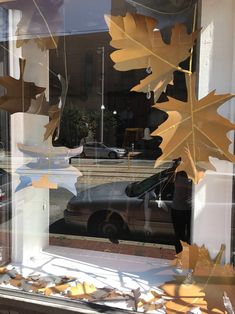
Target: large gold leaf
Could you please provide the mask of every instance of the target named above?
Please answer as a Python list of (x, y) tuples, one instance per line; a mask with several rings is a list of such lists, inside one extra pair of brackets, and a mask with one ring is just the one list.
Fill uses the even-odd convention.
[(120, 16), (105, 16), (106, 22), (109, 28), (109, 32), (112, 38), (110, 45), (118, 50), (110, 54), (111, 59), (115, 62), (115, 69), (122, 71), (126, 71), (134, 69), (150, 68), (152, 73), (148, 75), (145, 79), (141, 80), (139, 85), (133, 87), (131, 91), (142, 92), (148, 92), (153, 91), (156, 101), (166, 87), (172, 80), (172, 75), (175, 70), (189, 72), (179, 67), (179, 63), (186, 59), (190, 56), (190, 51), (197, 36), (197, 32), (187, 35), (186, 26), (178, 24), (172, 29), (171, 40), (170, 44), (164, 43), (159, 30), (156, 28), (157, 24), (156, 20), (149, 17), (136, 14), (128, 14), (124, 17)]
[[(186, 103), (169, 97), (169, 102), (159, 103), (153, 107), (166, 111), (170, 117), (156, 130), (150, 135), (155, 136), (161, 136), (163, 140), (160, 146), (163, 152), (159, 159), (156, 161), (156, 165), (160, 165), (163, 161), (181, 157), (183, 161), (176, 171), (184, 170), (196, 184), (199, 180), (198, 173), (207, 169), (216, 170), (209, 160), (209, 156), (224, 160), (235, 162), (235, 156), (229, 152), (229, 146), (231, 142), (227, 136), (228, 132), (235, 129), (235, 125), (225, 118), (218, 114), (217, 110), (221, 105), (235, 96), (230, 94), (215, 95), (215, 90), (200, 100), (197, 100), (195, 93), (195, 75), (191, 75), (186, 78), (188, 91), (188, 99)], [(184, 151), (187, 146), (187, 152)]]

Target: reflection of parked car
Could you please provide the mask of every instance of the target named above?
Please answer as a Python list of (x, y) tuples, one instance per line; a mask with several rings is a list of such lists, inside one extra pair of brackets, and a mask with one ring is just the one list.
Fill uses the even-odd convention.
[[(136, 182), (114, 182), (93, 187), (80, 192), (78, 196), (74, 197), (70, 200), (64, 213), (65, 222), (83, 227), (94, 234), (110, 237), (122, 235), (125, 230), (132, 232), (141, 232), (145, 231), (146, 222), (154, 236), (160, 240), (174, 235), (170, 213), (167, 209), (167, 205), (171, 202), (172, 196), (172, 185), (168, 184), (170, 179), (179, 163), (179, 160), (176, 160), (171, 167), (164, 170), (142, 181)], [(156, 195), (160, 195), (161, 192), (163, 201), (158, 202)], [(146, 199), (148, 202), (146, 208)]]
[(112, 147), (108, 147), (102, 143), (98, 142), (88, 142), (83, 145), (83, 151), (81, 155), (83, 157), (103, 158), (108, 158), (113, 159), (120, 158), (126, 155), (127, 151), (125, 149)]

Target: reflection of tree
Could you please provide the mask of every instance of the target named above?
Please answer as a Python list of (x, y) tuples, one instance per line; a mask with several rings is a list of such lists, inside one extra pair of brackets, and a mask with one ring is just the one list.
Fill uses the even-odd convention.
[(65, 107), (62, 118), (61, 123), (60, 135), (58, 141), (59, 144), (68, 147), (76, 147), (80, 145), (80, 141), (88, 135), (88, 129), (87, 118), (85, 114), (78, 108), (67, 108)]
[[(108, 110), (104, 110), (103, 122), (104, 130), (104, 141), (106, 144), (110, 144), (110, 141), (113, 141), (113, 136), (115, 136), (117, 124), (118, 124), (116, 116), (110, 111)], [(93, 136), (94, 140), (100, 141), (100, 136), (101, 116), (101, 110), (99, 111), (92, 111), (88, 113), (87, 114), (89, 129), (91, 132)]]
[[(88, 135), (89, 130), (93, 138), (89, 138), (89, 140), (95, 140), (100, 141), (101, 111), (97, 111), (83, 112), (80, 108), (72, 107), (74, 108), (65, 107), (62, 118), (61, 122), (61, 126), (60, 135), (58, 141), (55, 143), (61, 145), (68, 147), (76, 147), (80, 145), (81, 140), (86, 138)], [(104, 116), (103, 120), (104, 130), (104, 141), (109, 145), (111, 140), (112, 142), (115, 135), (117, 123), (117, 119), (110, 110), (104, 110)]]

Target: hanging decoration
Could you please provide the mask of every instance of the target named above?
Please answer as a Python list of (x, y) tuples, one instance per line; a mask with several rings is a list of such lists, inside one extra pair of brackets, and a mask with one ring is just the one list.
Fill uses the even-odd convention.
[(38, 46), (41, 50), (57, 48), (58, 41), (58, 37), (56, 35), (63, 21), (60, 11), (60, 9), (64, 2), (63, 0), (34, 0), (28, 1), (22, 0), (8, 1), (0, 1), (0, 5), (7, 9), (20, 10), (22, 14), (20, 21), (17, 26), (17, 29), (15, 34), (17, 38), (16, 43), (17, 48), (21, 47), (25, 43), (27, 43), (30, 39), (34, 39)]
[(141, 80), (139, 85), (134, 86), (130, 91), (143, 92), (148, 93), (153, 90), (155, 102), (157, 101), (161, 94), (172, 80), (174, 71), (190, 72), (179, 67), (179, 63), (186, 59), (190, 56), (190, 50), (194, 44), (198, 31), (188, 34), (185, 26), (178, 24), (173, 27), (172, 31), (170, 44), (165, 44), (157, 27), (156, 20), (149, 17), (143, 16), (138, 14), (134, 15), (127, 13), (126, 17), (118, 16), (104, 16), (109, 29), (109, 33), (112, 38), (110, 45), (118, 50), (109, 55), (115, 64), (115, 69), (122, 71), (126, 71), (134, 69), (148, 69), (150, 73), (145, 79)]
[(45, 91), (45, 88), (36, 86), (33, 82), (25, 82), (23, 79), (24, 69), (25, 71), (26, 60), (22, 59), (19, 59), (20, 75), (19, 79), (16, 79), (10, 76), (0, 77), (0, 85), (6, 88), (7, 92), (5, 96), (0, 97), (0, 109), (6, 110), (11, 114), (18, 112), (25, 112), (29, 109), (30, 105), (32, 99), (36, 99), (36, 95), (40, 94)]
[(48, 111), (50, 121), (49, 123), (45, 125), (46, 131), (44, 135), (44, 141), (48, 139), (51, 135), (52, 138), (55, 133), (55, 139), (56, 141), (59, 137), (60, 131), (60, 126), (61, 116), (62, 116), (65, 105), (68, 88), (68, 80), (65, 80), (59, 73), (58, 78), (61, 84), (61, 88), (62, 88), (60, 99), (58, 104), (56, 105), (51, 106)]
[(169, 101), (155, 104), (154, 107), (165, 111), (169, 114), (169, 118), (150, 135), (155, 136), (159, 136), (163, 139), (160, 147), (163, 153), (156, 162), (156, 167), (164, 161), (181, 157), (182, 162), (176, 171), (185, 171), (189, 177), (197, 184), (200, 179), (199, 172), (204, 172), (207, 170), (215, 170), (214, 166), (210, 163), (209, 157), (213, 157), (224, 160), (235, 162), (235, 156), (229, 152), (229, 146), (231, 143), (227, 136), (228, 132), (235, 129), (235, 125), (225, 118), (218, 114), (218, 108), (227, 101), (234, 97), (235, 95), (229, 94), (216, 95), (214, 91), (198, 101), (195, 94), (195, 74), (186, 76), (186, 81), (188, 93), (188, 101), (184, 102), (168, 97)]

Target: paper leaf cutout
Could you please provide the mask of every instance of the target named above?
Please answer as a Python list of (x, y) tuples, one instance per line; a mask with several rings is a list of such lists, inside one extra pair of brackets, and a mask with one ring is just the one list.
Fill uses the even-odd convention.
[(68, 89), (68, 81), (66, 81), (59, 73), (58, 77), (61, 84), (62, 89), (59, 104), (57, 105), (51, 106), (49, 110), (48, 111), (50, 119), (50, 121), (46, 126), (45, 124), (46, 131), (44, 135), (44, 140), (46, 140), (56, 132), (55, 136), (55, 140), (59, 139), (60, 128), (60, 124), (61, 116), (62, 116), (66, 100), (67, 93)]
[(132, 91), (148, 93), (153, 90), (155, 99), (157, 100), (166, 87), (173, 79), (173, 72), (176, 70), (188, 72), (179, 67), (179, 63), (186, 59), (190, 56), (190, 49), (193, 45), (197, 36), (197, 32), (188, 35), (184, 25), (176, 24), (172, 30), (171, 41), (169, 45), (163, 42), (160, 32), (156, 30), (156, 20), (149, 17), (143, 16), (138, 14), (134, 15), (128, 13), (125, 17), (117, 16), (105, 16), (106, 22), (109, 28), (109, 32), (112, 38), (110, 45), (118, 50), (110, 54), (111, 59), (115, 62), (115, 69), (122, 71), (126, 71), (134, 69), (151, 68), (151, 74), (141, 81), (139, 85), (133, 87)]
[[(215, 90), (198, 101), (195, 94), (195, 75), (191, 75), (186, 78), (188, 93), (188, 102), (183, 102), (169, 97), (169, 102), (158, 103), (153, 107), (166, 111), (170, 117), (155, 131), (150, 135), (155, 136), (161, 136), (163, 140), (160, 146), (163, 153), (156, 162), (156, 167), (164, 161), (181, 157), (182, 161), (181, 165), (177, 169), (177, 171), (185, 171), (189, 177), (196, 183), (199, 181), (200, 177), (198, 176), (199, 170), (216, 170), (209, 160), (209, 156), (224, 160), (235, 162), (235, 156), (228, 151), (231, 142), (227, 136), (228, 132), (235, 129), (235, 125), (228, 120), (218, 114), (217, 110), (221, 105), (235, 96), (230, 94), (215, 95)], [(185, 152), (185, 148), (187, 148), (188, 153)]]
[[(166, 304), (166, 306), (169, 311), (173, 309), (182, 310), (178, 312), (186, 313), (182, 309), (186, 310), (185, 305), (188, 309), (189, 301), (197, 306), (207, 309), (207, 313), (224, 313), (224, 305), (223, 301), (224, 291), (226, 291), (231, 300), (235, 302), (235, 273), (232, 265), (222, 265), (222, 258), (225, 248), (223, 244), (220, 250), (215, 258), (213, 260), (205, 246), (199, 247), (195, 245), (192, 246), (182, 242), (183, 250), (177, 257), (181, 259), (183, 269), (193, 269), (193, 278), (196, 284), (190, 285), (181, 284), (185, 277), (181, 276), (176, 276), (176, 281), (167, 283), (161, 287), (164, 290), (168, 297), (174, 295), (178, 300)], [(187, 291), (183, 287), (189, 288), (191, 295), (194, 299), (186, 299), (186, 295)], [(193, 261), (193, 265), (189, 263), (190, 259), (190, 254)], [(196, 250), (198, 254), (194, 254)], [(202, 302), (200, 306), (199, 301)], [(203, 304), (207, 305), (205, 308)]]
[(50, 182), (48, 177), (49, 176), (45, 175), (43, 176), (38, 180), (40, 181), (33, 180), (32, 182), (32, 186), (36, 188), (42, 188), (57, 189), (57, 184)]
[(23, 77), (26, 61), (27, 60), (19, 59), (20, 73), (20, 78), (16, 79), (10, 76), (0, 77), (0, 85), (4, 86), (7, 90), (7, 95), (0, 97), (0, 108), (7, 111), (12, 114), (18, 112), (26, 112), (29, 108), (31, 99), (36, 99), (36, 95), (40, 94), (45, 91), (45, 88), (36, 86), (33, 82), (24, 82)]
[(27, 112), (29, 113), (41, 115), (48, 115), (49, 106), (48, 102), (47, 102), (45, 97), (45, 93), (43, 91), (43, 93), (39, 95), (39, 96), (35, 98), (37, 99), (33, 99), (32, 98), (31, 103), (29, 110)]
[(134, 298), (134, 310), (137, 311), (138, 311), (138, 304), (141, 300), (140, 299), (141, 294), (139, 286), (138, 288), (132, 290), (132, 291)]
[(59, 125), (60, 121), (60, 107), (59, 109), (58, 105), (53, 105), (53, 107), (52, 105), (48, 111), (50, 119), (51, 119), (49, 123), (45, 125), (46, 131), (44, 135), (44, 141), (48, 139), (51, 135), (52, 137), (55, 131)]
[(76, 285), (75, 287), (71, 287), (71, 288), (68, 292), (68, 296), (73, 299), (79, 298), (87, 298), (93, 293), (97, 291), (96, 287), (92, 284), (90, 286), (88, 283), (84, 282)]
[(42, 0), (32, 1), (19, 0), (15, 1), (0, 1), (0, 5), (7, 9), (19, 10), (22, 11), (22, 16), (20, 21), (17, 26), (16, 35), (18, 38), (16, 44), (17, 48), (21, 47), (25, 43), (26, 43), (33, 38), (41, 50), (48, 49), (52, 49), (57, 48), (58, 40), (56, 34), (59, 28), (62, 23), (62, 17), (60, 13), (60, 9), (63, 3), (63, 0), (53, 1), (55, 0), (48, 0), (46, 1)]
[(61, 146), (59, 147), (55, 147), (50, 143), (47, 144), (49, 145), (39, 146), (41, 145), (35, 146), (31, 146), (19, 143), (17, 143), (17, 146), (20, 151), (28, 155), (29, 156), (39, 158), (47, 158), (53, 160), (51, 159), (58, 158), (65, 158), (69, 159), (71, 157), (81, 154), (83, 150), (82, 146), (76, 148), (70, 149), (66, 147)]

